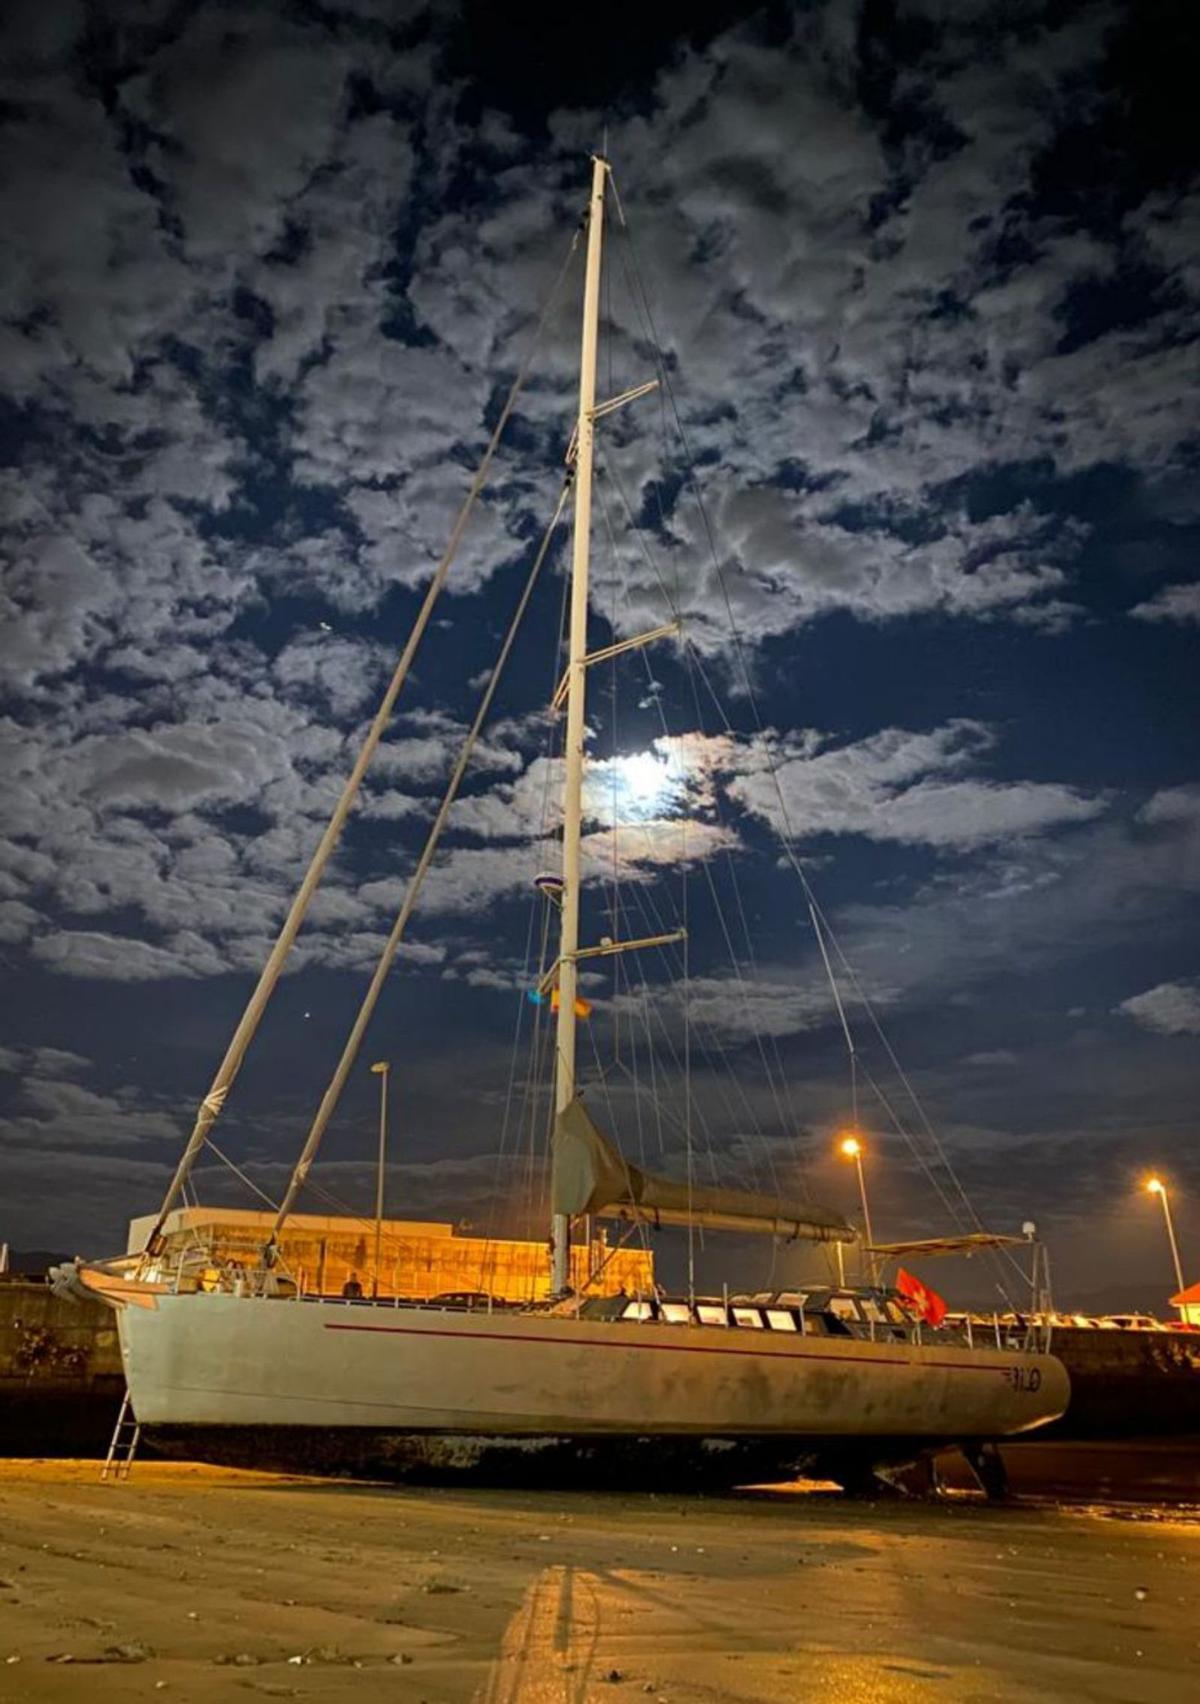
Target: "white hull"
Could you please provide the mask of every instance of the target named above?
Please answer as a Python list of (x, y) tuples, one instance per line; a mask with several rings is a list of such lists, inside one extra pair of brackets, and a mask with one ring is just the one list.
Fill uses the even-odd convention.
[(1061, 1363), (1049, 1356), (936, 1343), (882, 1342), (536, 1313), (466, 1313), (425, 1307), (394, 1309), (327, 1300), (302, 1301), (201, 1294), (158, 1294), (151, 1305), (120, 1309), (121, 1340), (133, 1406), (141, 1424), (152, 1427), (357, 1429), (396, 1434), (466, 1434), (503, 1439), (642, 1437), (823, 1440), (966, 1440), (1018, 1435), (1059, 1415), (1067, 1405), (1070, 1384)]

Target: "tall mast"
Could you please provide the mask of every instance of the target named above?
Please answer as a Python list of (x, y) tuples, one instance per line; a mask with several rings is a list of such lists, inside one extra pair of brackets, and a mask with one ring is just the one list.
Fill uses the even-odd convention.
[[(584, 296), (574, 491), (574, 518), (564, 758), (563, 824), (563, 879), (558, 977), (559, 1003), (557, 1018), (555, 1096), (556, 1115), (561, 1116), (575, 1097), (577, 964), (579, 924), (584, 720), (596, 366), (606, 161), (593, 156)], [(551, 1226), (552, 1291), (565, 1291), (569, 1280), (569, 1217), (555, 1212)]]

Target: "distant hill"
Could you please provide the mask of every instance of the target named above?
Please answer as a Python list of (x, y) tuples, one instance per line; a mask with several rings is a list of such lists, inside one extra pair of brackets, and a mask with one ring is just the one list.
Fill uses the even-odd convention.
[(40, 1277), (44, 1276), (50, 1266), (69, 1261), (72, 1257), (64, 1253), (41, 1249), (25, 1250), (10, 1249), (8, 1265), (10, 1275), (18, 1275)]

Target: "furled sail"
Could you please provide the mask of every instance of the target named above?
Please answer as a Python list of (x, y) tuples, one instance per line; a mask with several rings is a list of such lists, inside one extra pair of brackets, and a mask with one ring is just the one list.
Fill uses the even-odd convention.
[(762, 1232), (816, 1241), (855, 1242), (856, 1232), (839, 1213), (814, 1203), (724, 1187), (693, 1185), (651, 1174), (625, 1160), (593, 1121), (577, 1097), (557, 1119), (554, 1156), (553, 1211), (573, 1217), (584, 1213), (613, 1218), (639, 1218), (653, 1224), (693, 1224), (721, 1230)]

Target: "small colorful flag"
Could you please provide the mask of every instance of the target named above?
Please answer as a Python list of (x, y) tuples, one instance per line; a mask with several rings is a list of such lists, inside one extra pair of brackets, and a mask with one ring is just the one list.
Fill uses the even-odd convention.
[[(585, 1019), (591, 1016), (592, 1008), (591, 1003), (584, 999), (576, 997), (574, 1004), (574, 1010), (576, 1018)], [(551, 1009), (556, 1012), (560, 1009), (560, 994), (557, 988), (551, 992)]]
[(933, 1326), (939, 1325), (946, 1317), (947, 1305), (944, 1299), (914, 1276), (901, 1268), (897, 1273), (895, 1286), (897, 1291), (919, 1316), (923, 1320)]

